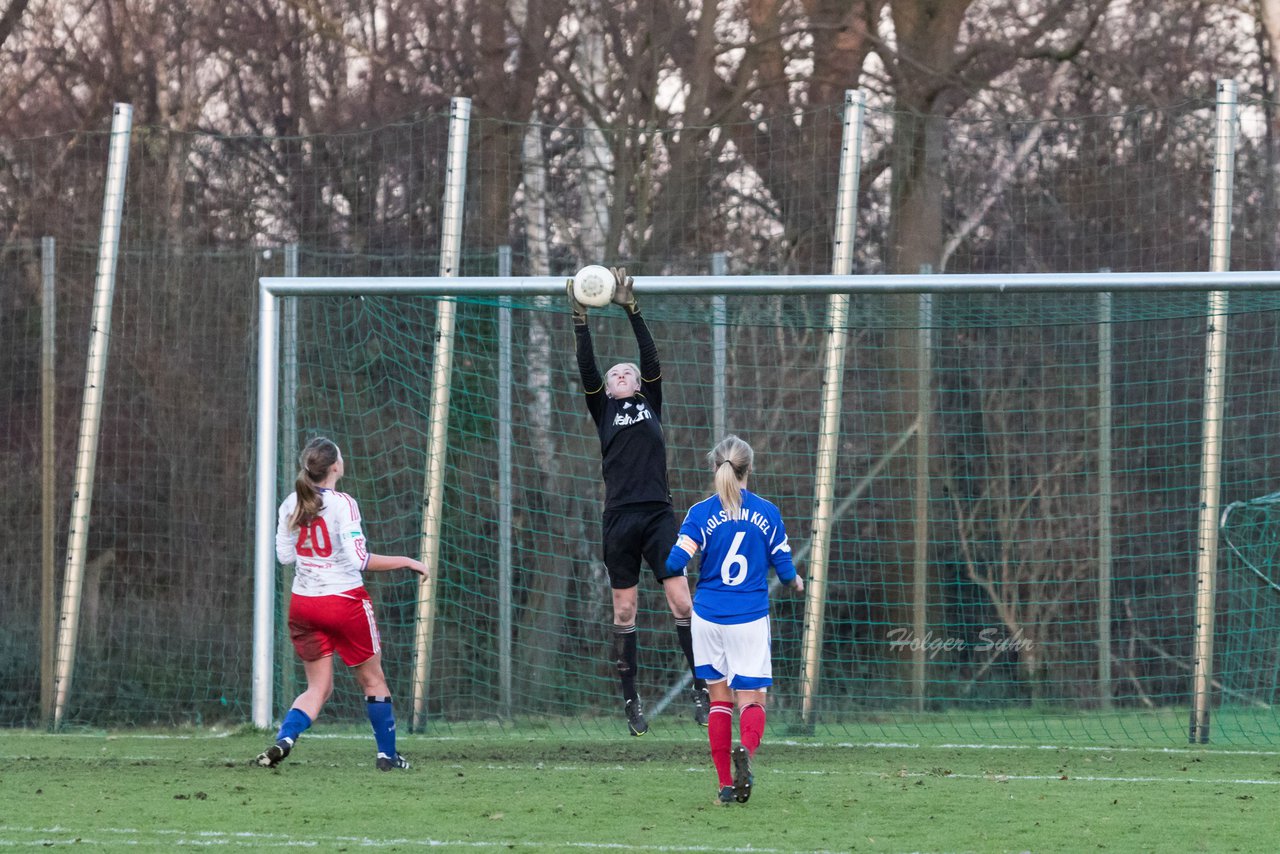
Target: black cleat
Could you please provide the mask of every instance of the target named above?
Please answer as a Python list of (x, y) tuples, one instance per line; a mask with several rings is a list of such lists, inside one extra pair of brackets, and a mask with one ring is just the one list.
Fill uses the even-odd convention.
[(387, 771), (399, 769), (407, 771), (410, 767), (410, 763), (401, 755), (397, 752), (394, 758), (388, 757), (383, 754), (379, 754), (376, 760), (376, 766), (379, 771)]
[(731, 786), (724, 786), (719, 791), (717, 801), (720, 804), (728, 804), (733, 803), (735, 799), (733, 787)]
[(642, 736), (648, 733), (649, 728), (643, 712), (640, 700), (637, 698), (631, 700), (627, 700), (625, 704), (625, 711), (629, 731), (632, 736)]
[(694, 705), (694, 719), (697, 724), (704, 727), (708, 726), (710, 707), (709, 691), (704, 687), (694, 687), (692, 690)]
[(733, 783), (732, 790), (735, 800), (739, 803), (746, 803), (750, 797), (753, 780), (749, 755), (747, 750), (743, 745), (739, 744), (732, 748), (731, 756), (733, 768)]
[(258, 755), (255, 762), (259, 767), (274, 768), (290, 754), (293, 743), (291, 739), (282, 738)]

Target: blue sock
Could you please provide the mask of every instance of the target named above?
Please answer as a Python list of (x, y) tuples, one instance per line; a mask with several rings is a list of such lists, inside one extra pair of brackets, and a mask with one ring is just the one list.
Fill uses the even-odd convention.
[(312, 724), (312, 719), (304, 712), (296, 708), (291, 708), (283, 720), (277, 735), (277, 740), (286, 739), (291, 743), (296, 742), (297, 738)]
[(390, 697), (366, 696), (366, 703), (367, 713), (374, 733), (378, 754), (393, 758), (397, 755), (396, 745), (395, 719)]

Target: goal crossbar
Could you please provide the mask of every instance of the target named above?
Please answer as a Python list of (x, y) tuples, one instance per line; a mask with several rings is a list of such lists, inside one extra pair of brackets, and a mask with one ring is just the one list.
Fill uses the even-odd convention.
[[(1280, 288), (1280, 271), (1232, 272), (1128, 272), (991, 274), (763, 275), (721, 276), (634, 276), (637, 292), (662, 295), (776, 295), (799, 294), (1028, 293), (1167, 291), (1268, 291)], [(461, 297), (556, 296), (564, 292), (566, 277), (486, 277), (261, 277), (260, 294), (276, 296), (457, 296)]]

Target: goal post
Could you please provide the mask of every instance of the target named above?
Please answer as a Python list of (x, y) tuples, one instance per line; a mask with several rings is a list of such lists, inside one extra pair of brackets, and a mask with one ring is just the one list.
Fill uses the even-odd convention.
[[(845, 294), (852, 299), (852, 327), (877, 327), (897, 321), (876, 315), (877, 298), (894, 294), (929, 294), (986, 299), (980, 308), (992, 316), (1004, 311), (1016, 322), (1032, 328), (1069, 323), (1080, 329), (1090, 329), (1098, 322), (1095, 300), (1073, 299), (1073, 294), (1110, 293), (1136, 297), (1145, 293), (1182, 294), (1181, 303), (1194, 304), (1200, 295), (1215, 291), (1260, 292), (1267, 295), (1280, 294), (1280, 272), (1198, 272), (1194, 273), (1153, 273), (903, 275), (717, 276), (636, 276), (636, 288), (654, 327), (680, 326), (674, 333), (659, 332), (660, 347), (670, 343), (668, 333), (691, 342), (699, 328), (705, 329), (718, 314), (712, 314), (709, 297), (725, 296), (727, 303), (727, 346), (732, 352), (736, 338), (746, 337), (755, 328), (775, 321), (799, 330), (812, 348), (813, 364), (822, 364), (821, 355), (829, 345), (826, 321), (812, 311), (825, 303), (809, 299)], [(496, 316), (499, 305), (513, 305), (525, 312), (555, 311), (557, 323), (565, 312), (557, 299), (564, 289), (564, 277), (461, 277), (386, 278), (270, 277), (259, 279), (258, 381), (254, 556), (255, 583), (253, 685), (253, 722), (259, 726), (269, 726), (273, 715), (271, 691), (276, 653), (271, 644), (279, 605), (275, 598), (277, 568), (274, 551), (275, 510), (281, 497), (277, 490), (278, 384), (280, 365), (278, 325), (281, 298), (295, 296), (304, 307), (310, 297), (323, 300), (336, 311), (345, 311), (352, 306), (366, 306), (362, 297), (373, 303), (384, 296), (402, 307), (411, 299), (429, 305), (446, 298)], [(738, 415), (729, 425), (750, 437), (759, 450), (768, 448), (764, 468), (784, 465), (783, 459), (807, 470), (808, 495), (790, 494), (783, 511), (794, 546), (807, 544), (816, 498), (812, 491), (813, 448), (824, 416), (823, 406), (840, 406), (844, 411), (841, 448), (865, 447), (871, 461), (878, 459), (899, 436), (887, 437), (882, 447), (863, 441), (859, 434), (870, 429), (859, 423), (875, 413), (854, 411), (859, 395), (873, 395), (875, 388), (847, 380), (844, 398), (810, 404), (808, 398), (783, 420), (764, 408)], [(695, 448), (705, 449), (712, 437), (704, 431), (692, 437), (688, 423), (697, 422), (709, 430), (713, 421), (708, 391), (712, 374), (709, 355), (705, 365), (681, 362), (675, 354), (662, 353), (666, 382), (689, 388), (677, 416), (664, 417), (664, 429), (680, 433), (680, 448), (669, 448), (669, 464), (678, 469), (683, 488), (676, 500), (676, 516), (681, 517), (692, 497), (709, 489), (709, 478), (697, 463), (689, 461)], [(595, 453), (598, 468), (598, 449), (591, 450), (593, 438), (575, 389), (563, 387), (556, 416), (564, 426), (561, 441), (581, 456), (583, 473), (591, 470), (585, 459)], [(823, 646), (807, 646), (788, 672), (797, 683), (812, 673), (814, 682), (823, 679), (823, 669), (832, 666), (825, 658), (850, 636), (848, 626), (830, 621), (848, 621), (847, 606), (835, 614), (829, 608), (824, 620), (842, 631), (828, 632)], [(767, 364), (752, 365), (749, 373), (742, 361), (753, 354), (743, 351), (729, 355), (730, 377), (727, 383), (729, 397), (747, 390), (748, 376), (765, 376), (769, 368), (780, 369), (781, 362), (767, 363), (783, 350), (759, 355)], [(533, 546), (554, 552), (558, 544), (589, 540), (581, 554), (593, 555), (598, 535), (580, 526), (572, 531), (540, 530), (547, 543)], [(841, 584), (855, 583), (882, 587), (876, 594), (909, 602), (911, 592), (889, 589), (875, 575), (885, 567), (873, 566), (843, 573)], [(1009, 620), (1004, 627), (1014, 626), (1012, 615), (999, 609), (1013, 606), (994, 595), (996, 580), (979, 573), (967, 582), (973, 590), (984, 590), (993, 596), (989, 605)], [(818, 697), (806, 711), (806, 724), (827, 715), (848, 715), (852, 707), (838, 707), (835, 699)], [(857, 561), (856, 553), (861, 547), (848, 531), (826, 559), (828, 571), (831, 563)], [(935, 695), (953, 700), (966, 697), (974, 685), (943, 684), (930, 679), (927, 689)], [(961, 531), (945, 544), (961, 561), (964, 554), (974, 561), (974, 541)], [(581, 655), (585, 661), (572, 661), (572, 666), (591, 671), (594, 650), (547, 650), (549, 656)], [(891, 490), (881, 484), (863, 488), (862, 501), (892, 502)], [(391, 349), (391, 343), (367, 344), (353, 334), (339, 346), (354, 347), (377, 354)], [(949, 317), (945, 305), (935, 305), (933, 324), (972, 324), (984, 321)], [(1007, 491), (1003, 498), (1014, 502), (1032, 500), (1037, 493), (1022, 496), (1013, 491), (1021, 487), (1007, 476), (1000, 486)], [(766, 312), (733, 311), (735, 302), (743, 304), (753, 299), (766, 301), (759, 304), (783, 320), (770, 320)], [(1030, 490), (1045, 490), (1047, 480), (1057, 475), (1059, 469), (1049, 468), (1023, 486)], [(838, 478), (858, 478), (866, 473), (847, 460), (838, 459)], [(454, 493), (468, 502), (480, 501), (489, 481), (476, 474), (475, 493)], [(587, 473), (573, 498), (586, 506), (594, 504)], [(324, 427), (328, 416), (313, 418), (299, 410), (299, 427), (304, 430)], [(609, 310), (592, 314), (593, 331), (603, 324), (623, 325)], [(875, 643), (883, 644), (896, 627), (888, 623), (871, 625)], [(492, 342), (478, 341), (472, 354), (457, 356), (464, 363), (478, 358), (480, 353), (499, 349)], [(867, 688), (870, 701), (893, 703), (892, 691), (881, 694), (879, 688)], [(772, 378), (782, 395), (795, 392), (785, 375)], [(482, 668), (473, 672), (476, 680), (491, 678), (496, 686), (500, 668), (494, 667), (492, 674)], [(449, 382), (490, 382), (490, 376), (453, 377)], [(482, 631), (483, 616), (476, 612), (466, 630)], [(1135, 323), (1132, 308), (1127, 316), (1117, 308), (1115, 323)], [(469, 525), (488, 525), (493, 521), (483, 513), (470, 518)], [(1044, 537), (1053, 537), (1053, 520), (1034, 520), (1045, 529)], [(559, 376), (570, 387), (576, 374), (566, 366)], [(971, 678), (981, 680), (994, 664), (988, 662), (985, 669), (977, 666)], [(473, 643), (459, 641), (460, 655), (474, 654)], [(461, 528), (446, 528), (443, 537), (470, 535)], [(841, 671), (830, 675), (843, 681), (853, 677), (842, 670), (850, 663), (841, 661)], [(970, 517), (962, 516), (947, 523), (962, 530)], [(842, 683), (841, 691), (855, 698), (859, 688)], [(942, 429), (929, 434), (936, 444), (947, 440)], [(1027, 520), (1013, 515), (1004, 520), (1011, 525), (1025, 525)], [(367, 326), (380, 329), (387, 326), (381, 315)], [(1063, 316), (1036, 316), (1043, 302), (1045, 312), (1062, 312)], [(1158, 315), (1165, 299), (1153, 301), (1152, 315)], [(909, 677), (906, 692), (900, 698), (904, 709), (911, 694)], [(376, 430), (380, 425), (363, 420), (361, 429)], [(572, 360), (571, 349), (561, 351), (567, 366)], [(1012, 458), (1003, 458), (993, 469), (1012, 464)], [(589, 618), (593, 610), (585, 607), (578, 620)], [(785, 429), (787, 436), (767, 434), (769, 430)], [(566, 519), (546, 524), (581, 525)], [(376, 511), (366, 508), (365, 516), (376, 520)], [(836, 523), (848, 528), (850, 519), (834, 519)], [(696, 410), (700, 399), (705, 401), (706, 413)], [(610, 708), (609, 698), (599, 698), (601, 707)], [(516, 517), (526, 517), (525, 508), (517, 508)], [(1207, 323), (1202, 303), (1198, 319)], [(1040, 678), (1034, 668), (1028, 672), (1028, 678)], [(775, 475), (767, 473), (760, 476), (767, 483)], [(1049, 586), (1055, 581), (1046, 575), (1042, 582)], [(711, 335), (707, 334), (706, 350), (711, 351)], [(910, 642), (927, 643), (927, 638), (912, 638)], [(851, 452), (843, 449), (837, 456), (848, 457)], [(577, 553), (565, 556), (566, 561), (574, 560)], [(556, 700), (550, 699), (547, 706), (554, 709)], [(567, 332), (562, 340), (571, 348)], [(801, 566), (802, 574), (812, 570), (807, 566)], [(467, 335), (478, 334), (479, 325)], [(347, 437), (335, 435), (340, 444)], [(1037, 335), (1028, 339), (1033, 347)], [(476, 459), (487, 459), (485, 451)], [(1063, 695), (1070, 692), (1064, 682)], [(1053, 651), (1036, 651), (1049, 656)], [(926, 650), (933, 662), (933, 650)], [(623, 336), (619, 346), (627, 346)], [(990, 475), (994, 484), (998, 473)], [(846, 502), (838, 510), (849, 509)], [(1017, 390), (1006, 390), (1010, 397)], [(860, 346), (855, 335), (854, 348)], [(483, 415), (472, 412), (473, 419)], [(1056, 490), (1066, 488), (1050, 484)], [(788, 642), (799, 641), (788, 636)]]

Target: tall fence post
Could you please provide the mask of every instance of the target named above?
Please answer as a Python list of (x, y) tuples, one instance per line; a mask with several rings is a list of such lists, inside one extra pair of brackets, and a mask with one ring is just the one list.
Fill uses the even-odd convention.
[[(298, 327), (298, 297), (283, 297), (280, 305), (282, 312), (281, 349), (282, 378), (281, 401), (282, 448), (295, 449), (300, 438), (297, 411), (297, 398), (299, 386)], [(299, 247), (295, 242), (284, 246), (284, 278), (296, 278), (299, 274)], [(285, 463), (283, 474), (291, 474), (291, 465)]]
[(1098, 646), (1098, 693), (1100, 709), (1110, 709), (1112, 698), (1111, 622), (1112, 616), (1112, 515), (1111, 504), (1113, 495), (1112, 468), (1113, 427), (1112, 420), (1112, 375), (1113, 353), (1112, 318), (1112, 293), (1098, 293), (1098, 480), (1099, 484), (1098, 509), (1098, 611), (1097, 624)]
[(41, 643), (40, 674), (41, 696), (40, 706), (42, 723), (48, 727), (53, 721), (55, 692), (56, 596), (55, 541), (56, 485), (55, 435), (56, 419), (56, 290), (55, 283), (56, 261), (56, 246), (54, 237), (46, 236), (41, 240), (42, 298), (41, 398), (42, 439), (41, 443), (42, 497), (41, 552)]
[[(498, 589), (498, 618), (499, 708), (502, 717), (511, 718), (513, 708), (512, 685), (513, 619), (512, 610), (513, 550), (513, 362), (512, 298), (504, 294), (499, 300), (498, 428), (499, 532), (498, 557), (499, 582)], [(512, 246), (504, 245), (498, 248), (498, 275), (505, 278), (512, 275)]]
[[(1210, 719), (1214, 617), (1222, 447), (1222, 425), (1225, 397), (1228, 296), (1227, 291), (1212, 291), (1209, 296), (1207, 323), (1200, 503), (1195, 604), (1195, 629), (1191, 718), (1188, 739), (1193, 743), (1208, 743), (1210, 736)], [(1226, 272), (1229, 268), (1236, 136), (1237, 88), (1235, 80), (1218, 80), (1212, 210), (1213, 215), (1210, 262), (1211, 272)]]
[[(833, 525), (833, 502), (836, 455), (839, 434), (850, 297), (849, 293), (836, 293), (829, 297), (828, 327), (816, 469), (811, 559), (808, 567), (802, 644), (803, 674), (801, 708), (801, 726), (811, 728), (815, 722), (815, 700), (819, 680), (829, 551)], [(845, 92), (841, 155), (836, 202), (836, 228), (833, 237), (833, 275), (847, 275), (851, 273), (856, 226), (865, 104), (865, 94), (858, 89)]]
[[(299, 364), (299, 298), (291, 296), (281, 298), (279, 304), (281, 311), (281, 389), (279, 405), (281, 409), (280, 448), (285, 449), (279, 460), (282, 484), (292, 483), (301, 447), (298, 418)], [(286, 657), (279, 668), (279, 681), (282, 697), (293, 697), (297, 691), (296, 666), (292, 657)], [(296, 278), (299, 274), (299, 247), (295, 242), (284, 246), (283, 275), (287, 278)], [(277, 587), (285, 596), (290, 595), (294, 574), (293, 564), (282, 567)], [(287, 620), (281, 620), (279, 627), (280, 649), (289, 649), (290, 641)]]
[[(420, 582), (415, 635), (416, 652), (412, 727), (420, 731), (425, 725), (439, 573), (440, 535), (443, 514), (444, 478), (456, 314), (456, 298), (444, 297), (438, 303), (432, 378), (429, 457), (427, 464), (420, 546), (421, 558), (429, 569), (428, 577)], [(446, 278), (458, 276), (460, 264), (471, 99), (455, 96), (451, 101), (439, 275)]]
[[(929, 468), (932, 374), (932, 358), (933, 294), (921, 293), (918, 302), (918, 337), (916, 449), (916, 463), (914, 497), (913, 566), (913, 636), (918, 642), (913, 645), (913, 697), (918, 711), (924, 711), (927, 697), (928, 656), (924, 640), (928, 637), (929, 565)], [(932, 265), (922, 265), (920, 272), (925, 276), (933, 273)]]
[[(713, 391), (713, 435), (711, 444), (716, 444), (727, 432), (727, 309), (726, 298), (723, 292), (712, 296), (711, 305), (712, 311)], [(727, 257), (725, 252), (715, 252), (710, 255), (710, 272), (712, 276), (722, 277), (726, 275), (727, 267)]]
[(132, 106), (118, 102), (114, 105), (103, 204), (83, 400), (72, 496), (72, 506), (56, 657), (55, 696), (53, 722), (56, 727), (64, 718), (74, 669), (96, 462), (100, 433), (116, 274), (132, 124)]

